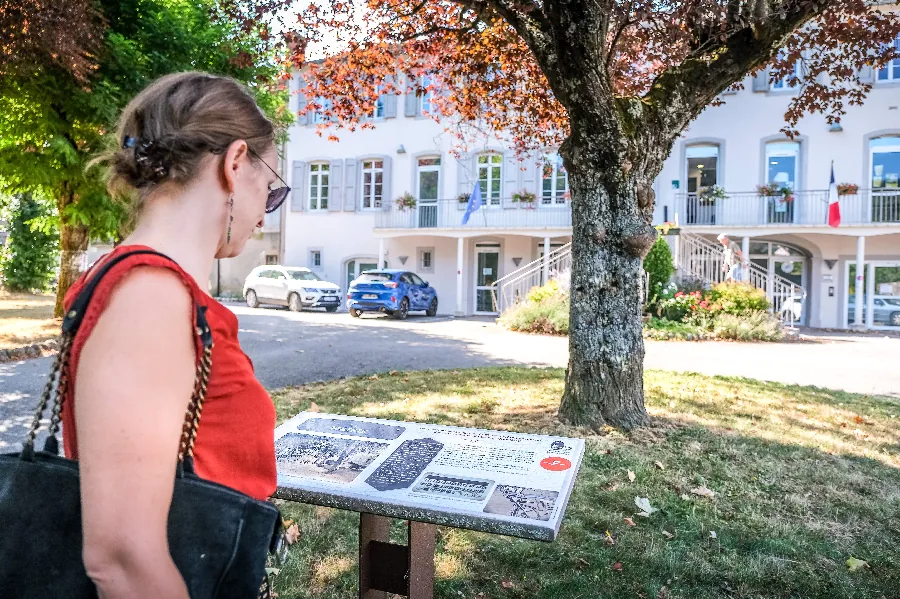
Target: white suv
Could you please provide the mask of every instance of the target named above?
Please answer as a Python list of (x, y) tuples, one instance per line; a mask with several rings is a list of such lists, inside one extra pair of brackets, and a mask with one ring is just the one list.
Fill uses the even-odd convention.
[(255, 268), (248, 276), (244, 285), (243, 294), (249, 307), (254, 308), (262, 304), (268, 304), (286, 306), (292, 311), (297, 312), (304, 308), (320, 307), (334, 313), (340, 305), (341, 297), (339, 286), (321, 279), (307, 268), (267, 265)]

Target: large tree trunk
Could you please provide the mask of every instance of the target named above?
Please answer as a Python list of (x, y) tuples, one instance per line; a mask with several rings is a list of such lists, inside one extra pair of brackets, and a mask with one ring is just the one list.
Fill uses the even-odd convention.
[(597, 430), (606, 425), (630, 429), (646, 424), (648, 416), (644, 407), (643, 378), (644, 348), (642, 334), (643, 259), (656, 237), (654, 229), (648, 225), (647, 205), (652, 212), (652, 188), (644, 175), (635, 176), (626, 154), (597, 149), (597, 136), (581, 144), (574, 133), (560, 148), (570, 177), (573, 226), (570, 329), (569, 334), (570, 357), (559, 417), (564, 422)]
[(86, 254), (89, 245), (90, 233), (89, 228), (81, 224), (62, 223), (60, 233), (60, 267), (55, 310), (55, 317), (62, 317), (64, 310), (63, 301), (66, 293), (85, 268)]

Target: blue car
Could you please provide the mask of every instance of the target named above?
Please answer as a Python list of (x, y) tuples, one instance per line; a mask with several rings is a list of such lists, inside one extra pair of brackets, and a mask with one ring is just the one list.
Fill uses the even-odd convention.
[(387, 269), (365, 271), (358, 278), (351, 282), (347, 296), (347, 303), (351, 317), (359, 317), (362, 312), (382, 312), (401, 320), (406, 319), (411, 310), (424, 311), (427, 316), (436, 316), (438, 308), (438, 300), (436, 292), (429, 284), (414, 273), (402, 270)]

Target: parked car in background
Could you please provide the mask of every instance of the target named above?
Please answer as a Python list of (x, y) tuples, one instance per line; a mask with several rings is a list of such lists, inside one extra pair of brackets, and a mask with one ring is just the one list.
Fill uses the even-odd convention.
[(438, 300), (436, 292), (429, 284), (413, 272), (392, 269), (366, 270), (350, 284), (347, 296), (347, 303), (351, 317), (358, 317), (364, 312), (383, 312), (401, 320), (406, 319), (410, 311), (425, 311), (427, 316), (436, 316), (438, 308)]
[[(900, 327), (900, 297), (890, 297), (882, 296), (873, 298), (874, 309), (873, 312), (873, 324), (876, 326), (885, 326)], [(855, 313), (855, 296), (851, 295), (849, 299), (848, 313), (850, 325), (854, 323)], [(867, 305), (865, 302), (862, 307), (862, 319), (864, 323), (867, 319)]]
[(243, 292), (247, 305), (252, 308), (264, 304), (286, 306), (292, 311), (297, 312), (304, 308), (324, 308), (329, 312), (335, 312), (340, 305), (340, 289), (338, 285), (323, 280), (307, 268), (266, 265), (257, 267), (250, 273), (245, 281)]

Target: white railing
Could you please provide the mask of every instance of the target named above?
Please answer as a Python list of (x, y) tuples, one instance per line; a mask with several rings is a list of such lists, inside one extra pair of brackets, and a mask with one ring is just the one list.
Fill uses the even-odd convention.
[[(828, 225), (828, 190), (799, 190), (794, 192), (791, 201), (786, 201), (780, 196), (771, 197), (759, 196), (757, 192), (726, 192), (726, 197), (714, 199), (695, 193), (676, 194), (674, 198), (674, 213), (681, 215), (681, 225), (690, 227), (796, 225)], [(900, 189), (861, 189), (856, 194), (839, 196), (842, 225), (874, 225), (889, 224), (900, 225)]]
[(497, 280), (491, 287), (494, 310), (500, 313), (526, 298), (529, 291), (535, 287), (539, 287), (554, 279), (563, 280), (563, 286), (567, 286), (572, 264), (571, 243), (567, 243), (548, 254), (546, 265), (543, 257), (521, 267), (515, 271)]
[[(678, 237), (678, 246), (676, 262), (681, 273), (696, 278), (710, 286), (729, 280), (731, 274), (726, 264), (723, 248), (717, 244), (699, 236), (683, 232)], [(770, 273), (765, 269), (751, 262), (747, 264), (746, 281), (754, 287), (764, 291), (770, 303), (770, 311), (780, 317), (786, 324), (793, 325), (801, 320), (807, 294), (804, 288), (777, 274)]]

